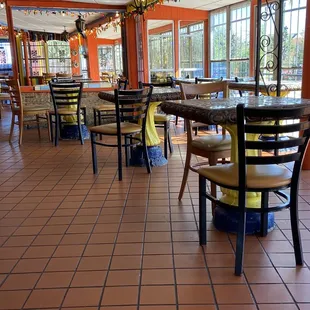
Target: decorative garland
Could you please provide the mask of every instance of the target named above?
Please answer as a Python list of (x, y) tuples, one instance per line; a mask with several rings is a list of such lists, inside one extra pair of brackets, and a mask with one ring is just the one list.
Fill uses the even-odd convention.
[(96, 12), (87, 12), (83, 14), (81, 12), (64, 10), (55, 10), (37, 9), (29, 9), (25, 10), (18, 10), (19, 12), (23, 12), (25, 16), (34, 15), (42, 15), (44, 14), (48, 16), (51, 15), (60, 15), (64, 17), (67, 16), (74, 17), (78, 17), (80, 14), (83, 18), (87, 18), (87, 17), (98, 13)]

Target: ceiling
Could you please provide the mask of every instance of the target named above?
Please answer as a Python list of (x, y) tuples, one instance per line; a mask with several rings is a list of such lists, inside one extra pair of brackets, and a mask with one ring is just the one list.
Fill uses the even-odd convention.
[[(18, 29), (24, 29), (43, 32), (43, 31), (55, 33), (60, 33), (64, 31), (64, 25), (69, 33), (75, 30), (75, 21), (78, 17), (67, 15), (63, 16), (60, 14), (51, 14), (47, 15), (44, 11), (35, 15), (32, 13), (29, 15), (25, 15), (23, 11), (13, 10), (13, 18), (14, 26)], [(204, 10), (211, 10), (231, 4), (242, 2), (239, 0), (180, 0), (180, 2), (165, 2), (165, 5), (171, 6), (197, 9)], [(70, 0), (71, 2), (75, 2), (99, 4), (120, 5), (125, 5), (131, 2), (133, 0)], [(113, 28), (111, 28), (106, 31), (101, 33), (100, 37), (115, 39), (119, 38), (120, 35), (120, 31), (115, 32)], [(97, 9), (96, 13), (85, 18), (86, 22), (89, 23), (103, 16), (103, 12), (99, 13)], [(5, 9), (0, 9), (0, 24), (6, 25), (7, 23)], [(85, 13), (83, 10), (82, 14)], [(155, 28), (154, 24), (153, 28)]]
[[(180, 0), (180, 2), (176, 2), (176, 3), (172, 1), (168, 2), (165, 2), (165, 5), (172, 6), (188, 8), (206, 10), (213, 10), (221, 7), (240, 2), (242, 2), (242, 0)], [(131, 0), (71, 0), (69, 1), (79, 2), (83, 2), (101, 4), (125, 5), (131, 2)]]

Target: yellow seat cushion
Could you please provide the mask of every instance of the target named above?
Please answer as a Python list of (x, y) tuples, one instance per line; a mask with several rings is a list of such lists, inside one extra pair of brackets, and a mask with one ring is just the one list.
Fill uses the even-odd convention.
[(105, 105), (100, 105), (100, 106), (93, 108), (97, 111), (115, 111), (115, 105), (111, 105), (103, 104)]
[[(283, 167), (276, 165), (251, 165), (247, 167), (247, 184), (246, 182), (248, 188), (256, 188), (260, 189), (267, 188), (275, 188), (289, 185), (291, 181), (292, 173), (287, 169)], [(229, 164), (204, 167), (197, 170), (198, 173), (206, 178), (212, 182), (220, 184), (224, 186), (238, 187), (238, 164), (234, 163)]]
[[(49, 110), (49, 108), (47, 107), (32, 106), (30, 106), (32, 107), (24, 107), (23, 110), (23, 114), (26, 115), (31, 115), (44, 114), (48, 112)], [(14, 111), (18, 111), (21, 110), (17, 107), (18, 108), (14, 108)]]
[(231, 139), (230, 135), (223, 135), (220, 134), (216, 135), (212, 135), (204, 136), (196, 138), (192, 141), (192, 147), (208, 151), (222, 151), (231, 149)]
[[(56, 111), (58, 111), (58, 114), (63, 115), (75, 115), (77, 114), (76, 110), (72, 109), (64, 108), (60, 108)], [(55, 111), (53, 110), (52, 109), (49, 113), (53, 115), (55, 114)]]
[[(108, 124), (92, 127), (91, 126), (90, 131), (94, 133), (103, 134), (116, 135), (117, 133), (117, 124), (115, 123), (110, 123), (112, 124)], [(142, 129), (142, 127), (140, 125), (126, 122), (128, 123), (121, 123), (121, 131), (122, 135), (128, 134), (132, 134), (139, 133)]]
[(165, 114), (155, 114), (154, 117), (154, 121), (157, 122), (165, 122), (170, 121), (170, 116)]

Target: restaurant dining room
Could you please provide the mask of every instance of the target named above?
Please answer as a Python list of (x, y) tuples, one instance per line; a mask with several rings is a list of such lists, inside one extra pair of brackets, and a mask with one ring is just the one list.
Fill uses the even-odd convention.
[(0, 0), (0, 310), (287, 310), (309, 310), (310, 304), (310, 152), (308, 148), (310, 129), (310, 0), (20, 0)]

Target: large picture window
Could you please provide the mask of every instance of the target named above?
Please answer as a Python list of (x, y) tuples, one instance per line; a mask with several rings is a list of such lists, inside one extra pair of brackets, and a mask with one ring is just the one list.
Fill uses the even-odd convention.
[(180, 66), (181, 76), (184, 77), (194, 78), (195, 77), (204, 77), (204, 67), (203, 69), (204, 59), (203, 55), (204, 51), (204, 26), (203, 22), (184, 26), (181, 25), (180, 32)]
[(70, 74), (71, 72), (71, 66), (70, 47), (68, 42), (53, 40), (47, 42), (48, 56), (48, 62), (49, 72), (52, 73), (63, 73)]
[(249, 2), (242, 2), (244, 3), (226, 7), (223, 9), (217, 10), (211, 13), (210, 34), (210, 67), (211, 77), (226, 77), (231, 78), (236, 77), (247, 77), (249, 74), (250, 39), (250, 6)]

